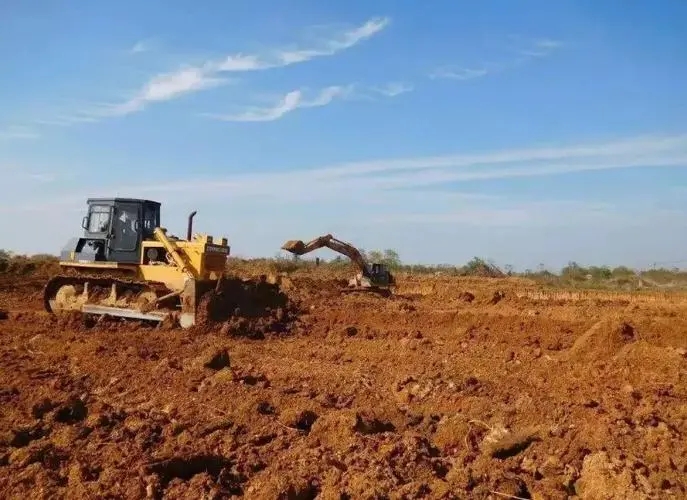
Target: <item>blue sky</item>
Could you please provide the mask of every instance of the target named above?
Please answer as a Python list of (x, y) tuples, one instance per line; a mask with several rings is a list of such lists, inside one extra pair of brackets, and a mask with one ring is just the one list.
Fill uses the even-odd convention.
[(250, 2), (127, 1), (101, 2), (5, 0), (0, 7), (0, 171), (7, 184), (0, 200), (0, 247), (22, 252), (57, 252), (70, 236), (78, 234), (87, 196), (144, 196), (163, 202), (163, 225), (183, 235), (185, 214), (197, 208), (196, 229), (230, 238), (235, 255), (275, 255), (285, 239), (306, 239), (330, 232), (363, 248), (395, 248), (406, 262), (461, 263), (477, 255), (522, 269), (543, 263), (556, 268), (572, 260), (592, 264), (645, 266), (687, 261), (687, 38), (681, 21), (687, 18), (687, 4), (680, 0), (651, 2), (591, 1), (361, 1), (336, 2), (255, 0)]

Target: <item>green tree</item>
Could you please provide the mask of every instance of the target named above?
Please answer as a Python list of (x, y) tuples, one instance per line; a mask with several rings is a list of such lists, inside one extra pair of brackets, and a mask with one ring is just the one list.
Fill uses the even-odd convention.
[(382, 262), (386, 264), (389, 267), (393, 268), (397, 268), (401, 266), (401, 262), (400, 258), (398, 254), (395, 250), (391, 249), (386, 249), (383, 253), (383, 257)]
[(369, 251), (367, 254), (367, 260), (372, 263), (379, 263), (383, 262), (384, 258), (384, 254), (381, 252), (377, 250), (372, 250), (374, 251)]
[(575, 262), (573, 261), (566, 266), (561, 269), (561, 274), (564, 278), (572, 280), (584, 280), (589, 271)]

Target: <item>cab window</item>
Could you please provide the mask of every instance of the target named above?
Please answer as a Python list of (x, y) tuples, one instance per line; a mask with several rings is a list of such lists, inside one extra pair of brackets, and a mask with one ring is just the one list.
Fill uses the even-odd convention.
[(104, 206), (96, 205), (91, 207), (88, 222), (88, 231), (94, 233), (100, 233), (108, 231), (110, 222), (110, 206)]

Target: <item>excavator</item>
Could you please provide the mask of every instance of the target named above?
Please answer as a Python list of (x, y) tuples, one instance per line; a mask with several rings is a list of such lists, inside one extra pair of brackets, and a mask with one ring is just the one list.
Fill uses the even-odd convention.
[(396, 284), (394, 276), (383, 263), (368, 263), (362, 254), (355, 246), (335, 238), (332, 234), (328, 234), (314, 239), (307, 243), (300, 240), (290, 240), (283, 244), (281, 248), (295, 255), (300, 256), (324, 247), (328, 248), (350, 258), (359, 270), (357, 274), (349, 280), (347, 291), (367, 291), (376, 292), (388, 295), (392, 287)]
[(77, 311), (89, 315), (105, 315), (147, 321), (161, 322), (170, 319), (183, 328), (188, 328), (198, 323), (200, 317), (208, 317), (200, 311), (201, 300), (219, 289), (230, 250), (226, 237), (216, 240), (210, 235), (193, 235), (193, 219), (195, 211), (189, 215), (186, 241), (167, 234), (167, 230), (160, 226), (160, 203), (152, 200), (125, 198), (88, 198), (87, 202), (88, 210), (82, 221), (83, 235), (70, 240), (61, 252), (59, 264), (63, 272), (49, 280), (44, 288), (44, 307), (49, 312)]

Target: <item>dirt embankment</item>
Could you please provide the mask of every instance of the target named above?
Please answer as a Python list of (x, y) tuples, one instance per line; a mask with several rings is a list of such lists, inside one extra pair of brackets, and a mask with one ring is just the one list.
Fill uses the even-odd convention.
[(412, 278), (392, 298), (337, 294), (334, 279), (295, 278), (278, 284), (230, 281), (226, 295), (210, 308), (218, 325), (185, 331), (109, 320), (86, 324), (78, 319), (54, 319), (40, 310), (40, 277), (14, 275), (0, 279), (0, 308), (8, 311), (0, 326), (0, 494), (6, 498), (420, 498), (682, 498), (687, 495), (687, 379), (687, 301), (679, 295), (660, 301), (640, 297), (613, 301), (606, 296), (563, 297), (521, 293), (529, 285), (516, 280)]

